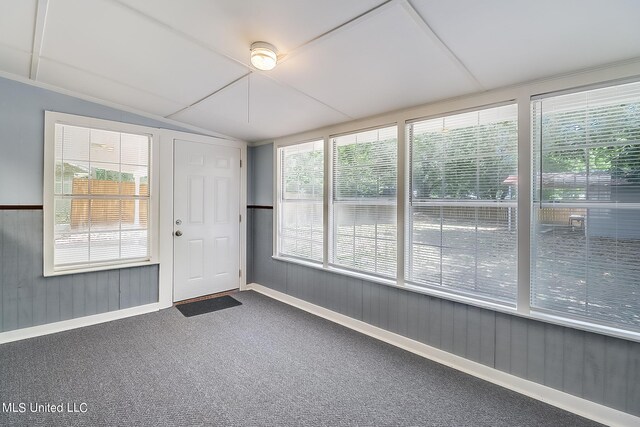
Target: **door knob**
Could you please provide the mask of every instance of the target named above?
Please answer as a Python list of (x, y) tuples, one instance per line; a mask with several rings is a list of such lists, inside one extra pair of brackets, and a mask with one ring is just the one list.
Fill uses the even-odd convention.
[(182, 232), (179, 230), (178, 229), (175, 233), (175, 236), (179, 237), (182, 236)]

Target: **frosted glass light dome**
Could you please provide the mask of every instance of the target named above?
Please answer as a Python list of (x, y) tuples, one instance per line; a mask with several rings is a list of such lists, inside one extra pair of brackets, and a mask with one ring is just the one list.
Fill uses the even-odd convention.
[(277, 61), (277, 51), (275, 47), (268, 43), (264, 42), (254, 42), (251, 46), (251, 63), (257, 70), (267, 71), (275, 68)]

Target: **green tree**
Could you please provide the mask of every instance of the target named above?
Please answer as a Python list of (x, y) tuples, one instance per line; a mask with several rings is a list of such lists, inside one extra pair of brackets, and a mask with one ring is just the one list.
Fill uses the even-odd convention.
[[(562, 173), (572, 175), (583, 175), (592, 179), (595, 175), (606, 175), (612, 180), (609, 184), (622, 185), (640, 185), (640, 103), (620, 103), (587, 108), (545, 113), (541, 121), (538, 115), (534, 124), (534, 129), (540, 132), (543, 141), (542, 166), (542, 173)], [(585, 184), (574, 188), (543, 188), (543, 199), (548, 200), (567, 198), (585, 198), (587, 189)], [(540, 153), (535, 153), (539, 162)], [(538, 162), (534, 167), (541, 168)]]
[(508, 176), (517, 174), (517, 129), (514, 120), (494, 123), (457, 128), (446, 131), (423, 132), (414, 136), (412, 148), (412, 177), (414, 192), (414, 197), (423, 199), (434, 198), (463, 199), (501, 199), (506, 197), (509, 187), (504, 181)]
[(283, 179), (283, 189), (285, 198), (305, 199), (322, 199), (323, 189), (323, 152), (314, 150), (294, 153), (282, 156), (284, 174)]
[(395, 198), (397, 173), (396, 169), (397, 157), (397, 142), (396, 138), (387, 140), (341, 145), (336, 148), (335, 191), (336, 198), (346, 200), (368, 198)]

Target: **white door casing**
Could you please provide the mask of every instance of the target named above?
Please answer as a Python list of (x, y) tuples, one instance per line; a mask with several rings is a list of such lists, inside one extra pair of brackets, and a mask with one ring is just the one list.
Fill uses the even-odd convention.
[(174, 302), (240, 287), (240, 164), (241, 152), (240, 148), (208, 144), (175, 138), (174, 156)]

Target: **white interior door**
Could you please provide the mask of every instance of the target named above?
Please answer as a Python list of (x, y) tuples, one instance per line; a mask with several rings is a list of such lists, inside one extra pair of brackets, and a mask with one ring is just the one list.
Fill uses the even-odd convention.
[(240, 254), (239, 242), (240, 230), (240, 149), (236, 148), (176, 139), (174, 149), (174, 302), (205, 295), (239, 288)]

